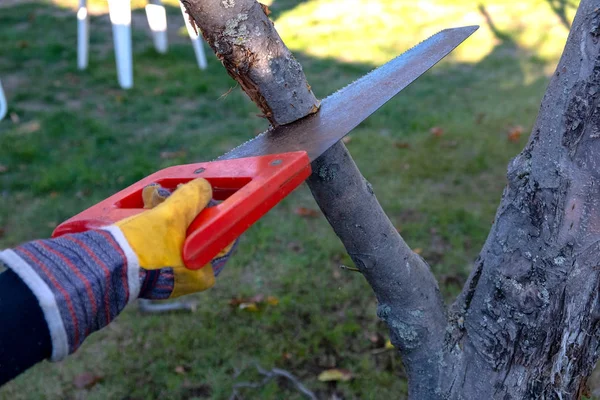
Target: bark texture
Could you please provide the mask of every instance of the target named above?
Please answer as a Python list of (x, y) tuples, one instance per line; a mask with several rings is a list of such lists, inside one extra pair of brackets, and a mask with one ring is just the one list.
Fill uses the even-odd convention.
[(437, 284), (426, 262), (409, 248), (385, 214), (377, 200), (372, 186), (361, 174), (343, 143), (339, 142), (312, 163), (313, 173), (307, 182), (316, 201), (356, 265), (372, 287), (378, 301), (377, 315), (389, 326), (392, 343), (400, 350), (410, 383), (410, 393), (413, 398), (424, 399), (436, 399), (440, 364), (438, 359), (442, 345), (446, 323), (442, 299)]
[(202, 31), (203, 36), (229, 73), (261, 110), (263, 114), (274, 126), (287, 124), (317, 111), (320, 103), (314, 95), (299, 63), (282, 41), (268, 16), (268, 8), (254, 0), (182, 0), (191, 22)]
[(446, 366), (443, 389), (452, 398), (531, 398), (566, 399), (579, 398), (584, 391), (585, 381), (597, 361), (599, 345), (600, 221), (600, 41), (600, 0), (582, 0), (561, 60), (545, 94), (539, 115), (526, 148), (508, 165), (508, 181), (493, 227), (463, 293), (453, 307), (446, 351)]
[[(411, 399), (578, 399), (584, 391), (586, 378), (596, 363), (600, 348), (600, 112), (600, 0), (582, 0), (562, 57), (544, 98), (538, 118), (527, 146), (509, 165), (508, 180), (491, 232), (462, 293), (446, 315), (436, 282), (424, 260), (411, 251), (387, 218), (376, 199), (371, 185), (363, 178), (344, 145), (340, 142), (313, 163), (313, 173), (308, 182), (315, 199), (354, 261), (373, 289), (378, 301), (378, 315), (389, 325), (392, 341), (399, 350), (408, 373)], [(265, 15), (254, 0), (227, 0), (221, 1), (184, 0), (184, 4), (229, 72), (276, 125), (285, 114), (285, 121), (292, 122), (287, 105), (298, 85), (308, 88), (300, 67), (279, 49), (283, 61), (273, 64), (280, 80), (267, 78), (252, 69), (259, 61), (267, 64), (270, 46), (286, 48), (270, 23), (265, 27)], [(295, 119), (306, 116), (318, 103), (303, 91), (305, 109)], [(275, 83), (281, 92), (273, 104), (266, 104)], [(261, 35), (252, 35), (257, 26)]]

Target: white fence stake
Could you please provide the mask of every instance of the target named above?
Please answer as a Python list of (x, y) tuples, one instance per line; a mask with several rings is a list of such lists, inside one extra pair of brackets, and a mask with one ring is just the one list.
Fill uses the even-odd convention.
[(166, 9), (159, 1), (155, 4), (147, 4), (145, 7), (147, 19), (151, 30), (154, 44), (156, 51), (162, 54), (166, 53), (168, 48), (167, 29), (167, 22)]
[(204, 50), (202, 39), (195, 31), (191, 24), (190, 24), (188, 15), (182, 3), (180, 1), (180, 6), (189, 36), (192, 42), (192, 44), (196, 57), (199, 68), (203, 70), (207, 68), (207, 62)]
[(89, 26), (89, 22), (87, 8), (87, 0), (79, 0), (79, 8), (77, 14), (78, 25), (77, 48), (77, 57), (78, 69), (83, 70), (87, 68), (88, 64), (88, 60)]
[(131, 5), (130, 0), (108, 0), (110, 18), (112, 25), (118, 80), (120, 85), (124, 90), (133, 87), (132, 43), (131, 34)]
[(0, 120), (1, 120), (6, 116), (7, 110), (7, 101), (2, 87), (1, 80), (0, 82)]

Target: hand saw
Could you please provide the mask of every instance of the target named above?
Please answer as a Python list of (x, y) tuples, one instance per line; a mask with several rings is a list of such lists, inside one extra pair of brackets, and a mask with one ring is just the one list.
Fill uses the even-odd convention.
[(62, 223), (54, 230), (53, 237), (106, 226), (143, 211), (142, 189), (152, 183), (157, 183), (168, 189), (174, 189), (180, 184), (202, 176), (211, 183), (215, 200), (223, 200), (217, 205), (203, 210), (189, 227), (182, 254), (186, 267), (197, 270), (211, 261), (220, 251), (245, 231), (305, 180), (311, 173), (311, 162), (317, 158), (390, 99), (442, 59), (474, 32), (478, 26), (469, 26), (441, 31), (418, 45), (323, 100), (319, 112), (287, 125), (270, 129), (213, 161), (170, 167), (156, 172)]

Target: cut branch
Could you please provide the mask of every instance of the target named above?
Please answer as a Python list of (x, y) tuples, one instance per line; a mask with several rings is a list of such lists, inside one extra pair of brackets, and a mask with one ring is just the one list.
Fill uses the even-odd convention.
[(238, 82), (244, 91), (257, 105), (273, 126), (284, 125), (317, 111), (320, 103), (314, 95), (307, 81), (300, 64), (284, 44), (267, 15), (267, 8), (254, 0), (182, 0), (190, 18), (201, 31), (204, 37), (231, 76)]

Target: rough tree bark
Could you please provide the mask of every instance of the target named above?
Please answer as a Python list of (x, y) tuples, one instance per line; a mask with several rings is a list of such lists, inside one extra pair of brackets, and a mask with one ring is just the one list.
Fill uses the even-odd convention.
[[(320, 207), (352, 258), (373, 289), (378, 301), (378, 315), (388, 324), (393, 342), (399, 350), (408, 373), (410, 396), (416, 399), (461, 399), (578, 398), (583, 393), (586, 379), (599, 357), (600, 319), (599, 288), (600, 276), (600, 0), (582, 0), (562, 57), (543, 100), (539, 115), (527, 146), (509, 165), (506, 188), (488, 239), (460, 296), (447, 312), (444, 306), (436, 282), (424, 260), (410, 250), (385, 215), (374, 195), (371, 185), (363, 178), (343, 144), (339, 143), (313, 163), (313, 174), (307, 182)], [(238, 68), (244, 61), (244, 40), (239, 40), (239, 32), (252, 32), (264, 22), (265, 14), (256, 12), (258, 5), (252, 0), (184, 0), (187, 9), (231, 75), (243, 83), (242, 87), (275, 124), (279, 113), (286, 114), (285, 100), (266, 109), (263, 100), (272, 89), (272, 82), (257, 80), (251, 68)], [(300, 68), (293, 63), (273, 68), (271, 80), (278, 84), (289, 78), (288, 95), (297, 82), (307, 82)], [(268, 56), (273, 41), (286, 48), (273, 28), (261, 32), (263, 41), (253, 41), (249, 58)], [(311, 93), (295, 91), (302, 104), (317, 105)], [(306, 106), (296, 119), (315, 110)]]

